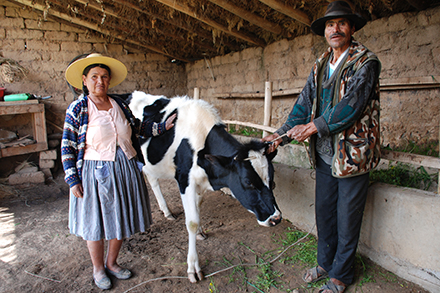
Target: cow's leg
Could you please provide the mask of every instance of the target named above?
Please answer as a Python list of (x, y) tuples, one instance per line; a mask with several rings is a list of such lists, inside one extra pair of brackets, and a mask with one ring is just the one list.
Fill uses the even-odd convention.
[[(199, 240), (206, 240), (207, 236), (203, 231), (202, 226), (200, 223), (196, 236), (196, 239)], [(200, 207), (202, 202), (203, 196), (199, 193), (196, 194), (197, 198), (197, 209), (199, 216), (200, 214)]]
[(155, 196), (161, 210), (164, 214), (165, 217), (169, 220), (174, 220), (176, 219), (169, 209), (164, 198), (159, 185), (158, 178), (155, 177), (150, 175), (146, 174), (146, 176)]
[(183, 205), (185, 213), (186, 225), (188, 233), (188, 254), (187, 258), (188, 268), (188, 277), (191, 283), (195, 283), (200, 280), (204, 278), (203, 274), (201, 271), (199, 264), (196, 246), (196, 235), (199, 229), (200, 225), (200, 221), (198, 205), (199, 202), (197, 194), (194, 189), (191, 185), (187, 187), (185, 194), (181, 194), (182, 200)]

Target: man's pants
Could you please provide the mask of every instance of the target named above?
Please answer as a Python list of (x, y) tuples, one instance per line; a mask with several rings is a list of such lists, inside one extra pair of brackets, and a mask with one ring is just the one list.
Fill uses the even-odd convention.
[(354, 274), (354, 260), (360, 233), (361, 224), (365, 206), (369, 181), (369, 173), (349, 178), (336, 178), (331, 175), (331, 168), (321, 159), (317, 155), (316, 176), (315, 210), (318, 235), (318, 264), (328, 272), (330, 277), (338, 280), (348, 285), (352, 283)]

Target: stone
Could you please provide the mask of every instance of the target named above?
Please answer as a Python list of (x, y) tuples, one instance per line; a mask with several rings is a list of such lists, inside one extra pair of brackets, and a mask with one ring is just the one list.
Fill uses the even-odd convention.
[(44, 183), (45, 181), (45, 176), (43, 172), (41, 171), (36, 171), (38, 172), (26, 173), (16, 173), (12, 174), (8, 177), (8, 181), (10, 185), (15, 185), (31, 183)]

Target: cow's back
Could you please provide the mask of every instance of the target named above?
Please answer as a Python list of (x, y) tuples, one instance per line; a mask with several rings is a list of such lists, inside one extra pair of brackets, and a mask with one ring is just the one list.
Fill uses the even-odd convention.
[[(146, 163), (144, 170), (147, 174), (153, 175), (157, 178), (175, 178), (176, 170), (175, 160), (177, 152), (182, 152), (182, 147), (183, 143), (187, 144), (186, 149), (190, 148), (191, 152), (191, 163), (196, 162), (196, 155), (198, 151), (204, 148), (206, 138), (213, 126), (222, 123), (217, 111), (214, 107), (205, 101), (201, 100), (193, 100), (186, 96), (171, 98), (165, 107), (159, 110), (161, 118), (161, 120), (156, 122), (163, 122), (174, 113), (178, 113), (175, 122), (175, 126), (164, 134), (160, 136), (149, 138), (141, 147)], [(140, 116), (143, 112), (140, 108), (144, 99), (145, 107), (155, 102), (155, 98), (164, 100), (164, 96), (153, 96), (140, 92), (135, 92), (133, 96), (135, 100), (136, 109), (132, 109), (136, 116)], [(183, 156), (188, 156), (188, 152), (186, 152)], [(137, 118), (142, 120), (142, 116)]]

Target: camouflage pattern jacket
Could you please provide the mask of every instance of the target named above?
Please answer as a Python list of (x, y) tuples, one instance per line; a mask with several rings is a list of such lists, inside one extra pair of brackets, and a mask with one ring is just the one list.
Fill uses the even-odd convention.
[[(328, 61), (332, 54), (332, 48), (330, 48), (316, 61), (305, 86), (298, 98), (286, 122), (276, 133), (282, 135), (295, 126), (313, 121), (319, 132), (311, 137), (309, 151), (313, 166), (315, 166), (315, 147), (317, 136), (332, 135), (334, 153), (331, 166), (333, 176), (341, 178), (354, 176), (366, 173), (376, 167), (380, 159), (380, 136), (379, 113), (380, 109), (379, 88), (379, 77), (381, 66), (377, 56), (353, 38), (345, 63), (333, 74), (337, 74), (334, 84), (332, 107), (317, 117), (317, 107), (321, 96), (323, 75)], [(288, 143), (290, 139), (283, 137), (283, 144)]]

